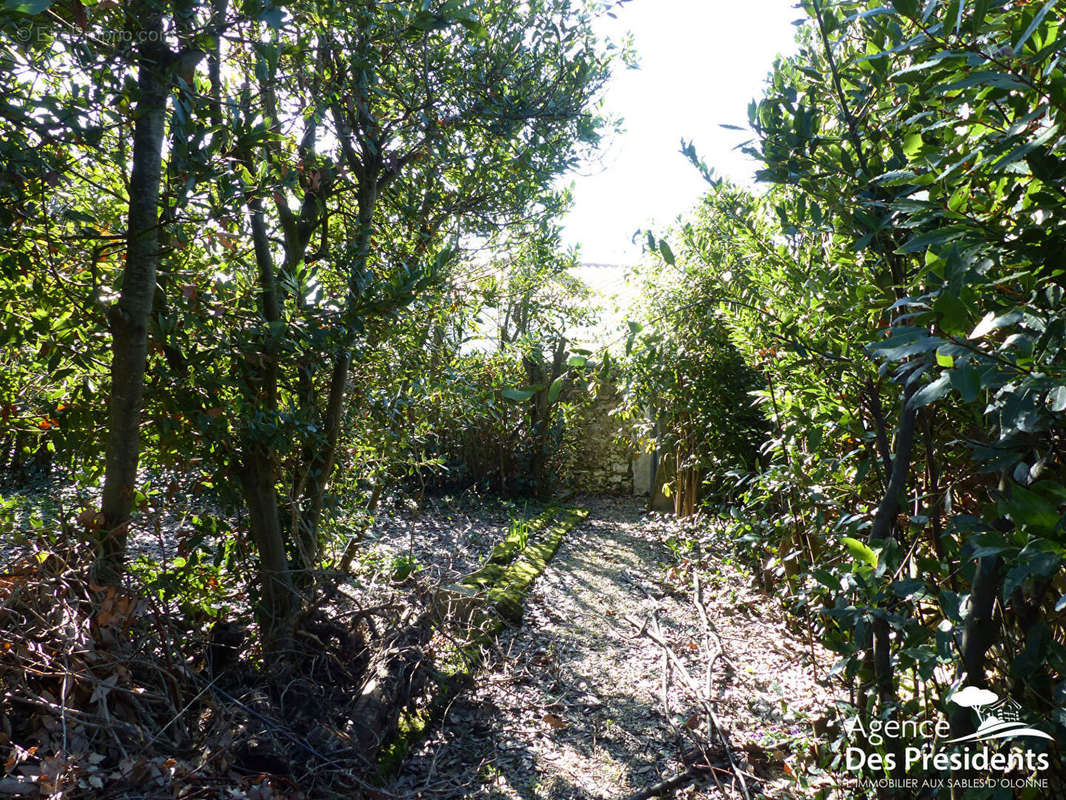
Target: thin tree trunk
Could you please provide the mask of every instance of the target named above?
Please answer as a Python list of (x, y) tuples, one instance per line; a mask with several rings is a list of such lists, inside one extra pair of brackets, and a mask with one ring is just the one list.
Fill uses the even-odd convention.
[(346, 347), (336, 358), (332, 369), (324, 421), (325, 447), (312, 457), (312, 461), (308, 464), (310, 491), (298, 538), (301, 556), (305, 566), (310, 567), (317, 562), (321, 545), (319, 532), (326, 491), (336, 459), (336, 453), (345, 406), (347, 380), (350, 369), (350, 356)]
[(869, 537), (871, 541), (887, 539), (892, 535), (893, 527), (908, 476), (917, 420), (917, 410), (909, 404), (918, 388), (918, 382), (914, 380), (904, 388), (899, 428), (896, 437), (896, 446), (890, 469), (886, 491), (876, 511)]
[(164, 72), (171, 55), (164, 42), (162, 13), (158, 5), (148, 1), (131, 10), (133, 17), (143, 20), (138, 56), (138, 88), (127, 223), (126, 261), (119, 300), (108, 311), (112, 342), (111, 391), (104, 485), (101, 510), (104, 519), (94, 572), (97, 583), (114, 584), (120, 582), (124, 567), (129, 518), (134, 501), (139, 454), (139, 429), (142, 410), (149, 316), (156, 287), (156, 276), (160, 254), (158, 205), (162, 170), (162, 144), (169, 82)]
[[(297, 606), (286, 551), (277, 491), (278, 476), (275, 454), (249, 433), (243, 437), (241, 458), (235, 469), (249, 512), (250, 532), (259, 554), (259, 579), (262, 595), (259, 618), (268, 647), (274, 648), (288, 637)], [(259, 198), (253, 198), (248, 202), (260, 293), (260, 313), (268, 325), (282, 322), (280, 301), (263, 208)], [(248, 391), (250, 398), (263, 413), (276, 416), (278, 405), (278, 371), (276, 353), (265, 353), (258, 374), (249, 374)]]
[[(299, 553), (304, 562), (303, 566), (310, 568), (317, 561), (320, 549), (320, 527), (325, 495), (335, 463), (338, 443), (346, 404), (347, 386), (351, 359), (350, 352), (351, 342), (345, 341), (336, 355), (332, 369), (323, 422), (325, 442), (321, 450), (314, 454), (312, 461), (305, 466), (308, 475), (306, 495), (300, 530), (296, 532)], [(357, 263), (353, 266), (348, 292), (348, 306), (351, 311), (359, 292), (357, 276), (365, 271), (370, 257), (373, 220), (378, 198), (378, 185), (376, 176), (364, 174), (361, 178), (358, 199), (358, 226), (356, 248)]]
[(222, 59), (221, 44), (228, 4), (228, 0), (212, 0), (212, 25), (214, 40), (208, 59), (208, 77), (210, 84), (210, 118), (213, 125), (222, 125), (222, 106), (221, 99), (222, 91), (221, 68)]
[[(899, 426), (896, 436), (895, 451), (891, 463), (884, 496), (875, 513), (869, 539), (874, 542), (887, 539), (895, 535), (896, 517), (909, 473), (917, 420), (917, 410), (910, 403), (918, 388), (918, 381), (912, 377), (905, 386), (901, 401), (902, 405)], [(871, 653), (878, 695), (882, 708), (892, 708), (894, 713), (898, 712), (892, 656), (892, 643), (890, 626), (884, 615), (890, 612), (888, 608), (881, 608), (882, 613), (875, 615), (872, 624), (872, 644)], [(896, 766), (894, 777), (903, 777), (902, 747), (901, 740), (895, 739), (892, 743)], [(879, 796), (888, 797), (896, 796), (896, 789), (882, 789)]]
[[(960, 643), (961, 668), (959, 678), (962, 684), (984, 687), (986, 683), (984, 673), (985, 655), (995, 640), (997, 629), (993, 614), (1001, 583), (1000, 576), (1002, 561), (999, 556), (989, 556), (978, 559), (971, 591), (970, 608), (965, 621)], [(950, 717), (953, 736), (960, 736), (972, 731), (969, 709), (956, 706)]]
[(273, 650), (284, 644), (290, 634), (297, 606), (291, 574), (285, 549), (277, 496), (275, 471), (269, 458), (248, 444), (243, 460), (236, 471), (250, 516), (250, 532), (259, 554), (259, 583), (262, 594), (258, 615), (267, 649)]

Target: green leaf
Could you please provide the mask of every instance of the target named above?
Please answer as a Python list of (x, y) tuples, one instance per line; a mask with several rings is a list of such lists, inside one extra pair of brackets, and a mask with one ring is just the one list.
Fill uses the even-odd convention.
[(988, 312), (975, 327), (968, 337), (970, 339), (977, 339), (982, 338), (993, 329), (992, 324), (996, 316), (993, 312)]
[(970, 231), (969, 225), (948, 225), (936, 230), (913, 237), (903, 244), (896, 252), (900, 254), (906, 254), (920, 252), (933, 245), (943, 244), (958, 239)]
[(658, 243), (660, 253), (665, 262), (670, 265), (675, 265), (675, 258), (671, 249), (665, 240), (660, 239)]
[(988, 312), (968, 336), (971, 340), (982, 338), (991, 332), (1000, 328), (1020, 322), (1024, 317), (1021, 311), (1015, 310), (1002, 315), (997, 315), (993, 312)]
[(867, 545), (857, 539), (850, 537), (843, 537), (842, 541), (853, 558), (868, 565), (872, 568), (876, 568), (878, 560), (877, 553)]
[(954, 367), (954, 359), (951, 355), (941, 352), (939, 348), (936, 354), (936, 361), (938, 366), (950, 369)]
[(923, 140), (920, 133), (911, 133), (904, 138), (903, 147), (903, 152), (908, 158), (912, 158), (920, 150), (923, 145)]
[(975, 547), (969, 557), (974, 560), (998, 555), (1008, 550), (1006, 546), (988, 545), (980, 545)]
[(513, 402), (519, 403), (527, 401), (534, 395), (534, 391), (510, 388), (502, 390), (501, 395), (506, 399)]
[(259, 20), (267, 23), (272, 28), (276, 30), (282, 27), (284, 20), (284, 12), (279, 8), (268, 8), (259, 15)]
[(1066, 410), (1066, 386), (1058, 386), (1049, 391), (1047, 398), (1047, 404), (1049, 409), (1053, 412), (1061, 412)]
[(970, 403), (976, 401), (981, 388), (978, 370), (972, 364), (966, 363), (954, 369), (949, 373), (952, 386), (958, 391), (964, 402)]
[(938, 87), (936, 91), (942, 95), (952, 91), (983, 84), (1003, 89), (1014, 90), (1027, 90), (1026, 85), (1009, 74), (993, 71), (981, 71), (972, 73), (965, 78)]
[(872, 355), (886, 359), (896, 361), (910, 356), (935, 350), (946, 343), (942, 338), (930, 336), (924, 329), (913, 326), (902, 326), (892, 329), (890, 337), (882, 342), (869, 345), (868, 349)]
[(909, 402), (909, 406), (913, 408), (920, 408), (945, 396), (950, 390), (951, 386), (950, 373), (944, 373), (936, 380), (925, 386), (912, 397)]
[(549, 405), (556, 402), (564, 386), (565, 380), (567, 373), (564, 373), (555, 379), (551, 384), (548, 390), (548, 401)]
[(984, 22), (985, 17), (991, 4), (991, 0), (976, 0), (970, 22), (970, 26), (973, 33), (977, 33), (981, 28)]
[(33, 15), (41, 14), (49, 9), (55, 0), (6, 0), (4, 9), (18, 13)]
[(426, 32), (447, 28), (459, 22), (459, 20), (446, 15), (433, 13), (427, 10), (424, 10), (415, 15), (411, 22), (411, 26), (414, 30)]
[(1053, 7), (1057, 4), (1057, 0), (1048, 0), (1036, 15), (1030, 24), (1025, 30), (1013, 48), (1016, 55), (1033, 34)]
[(1009, 599), (1016, 589), (1023, 588), (1030, 580), (1034, 581), (1043, 580), (1055, 574), (1061, 566), (1062, 560), (1057, 553), (1044, 551), (1034, 551), (1027, 547), (1019, 556), (1019, 563), (1008, 571), (1003, 583), (1003, 599)]
[(1006, 505), (1008, 512), (1016, 523), (1047, 531), (1054, 530), (1060, 519), (1056, 504), (1036, 492), (1025, 488), (1020, 485), (1014, 485), (1011, 489), (1011, 496)]
[(909, 18), (916, 16), (918, 9), (918, 4), (917, 0), (892, 0), (892, 5), (898, 13)]

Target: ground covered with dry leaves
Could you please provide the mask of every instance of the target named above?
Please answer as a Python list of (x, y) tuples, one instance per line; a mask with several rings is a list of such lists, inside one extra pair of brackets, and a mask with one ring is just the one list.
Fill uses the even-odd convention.
[[(386, 733), (373, 724), (366, 700), (388, 660), (419, 666), (393, 701), (420, 697), (450, 641), (463, 630), (436, 615), (438, 593), (478, 569), (514, 523), (540, 514), (541, 506), (469, 496), (392, 507), (353, 534), (351, 570), (328, 575), (281, 667), (257, 655), (241, 583), (221, 590), (216, 615), (190, 616), (181, 596), (167, 597), (134, 582), (120, 593), (87, 581), (91, 549), (68, 534), (64, 548), (31, 538), (0, 556), (0, 797), (143, 798), (487, 798), (626, 798), (809, 797), (812, 790), (796, 788), (814, 740), (814, 722), (829, 717), (834, 693), (822, 683), (832, 659), (810, 641), (786, 629), (780, 608), (734, 558), (734, 548), (709, 521), (648, 514), (636, 498), (575, 498), (570, 504), (590, 509), (588, 520), (571, 530), (527, 597), (522, 625), (508, 627), (486, 647), (478, 672), (450, 704), (383, 787), (365, 756)], [(151, 559), (160, 576), (175, 568), (189, 534), (182, 524), (145, 515), (132, 532), (134, 554)]]
[[(592, 512), (587, 522), (572, 531), (527, 598), (523, 626), (506, 630), (486, 660), (476, 686), (452, 703), (443, 720), (408, 760), (386, 791), (396, 796), (426, 798), (628, 798), (695, 767), (710, 767), (699, 781), (682, 781), (674, 796), (692, 798), (743, 796), (735, 778), (739, 771), (751, 797), (801, 797), (810, 791), (795, 789), (794, 777), (813, 738), (813, 722), (826, 717), (835, 695), (822, 682), (832, 662), (831, 655), (786, 629), (781, 610), (730, 557), (728, 545), (704, 536), (699, 551), (682, 554), (678, 543), (696, 533), (668, 517), (646, 514), (636, 499), (577, 498)], [(722, 735), (704, 730), (704, 715), (697, 692), (686, 686), (683, 672), (706, 693)], [(705, 629), (693, 600), (694, 584), (710, 627)]]

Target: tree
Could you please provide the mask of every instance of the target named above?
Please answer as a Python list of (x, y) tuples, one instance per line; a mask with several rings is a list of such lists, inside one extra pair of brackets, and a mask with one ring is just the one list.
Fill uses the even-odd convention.
[[(552, 180), (598, 139), (594, 102), (611, 60), (590, 29), (600, 4), (559, 0), (516, 7), (504, 2), (366, 3), (293, 4), (230, 8), (227, 3), (145, 3), (126, 9), (74, 8), (67, 27), (45, 22), (40, 4), (3, 14), (34, 33), (16, 47), (21, 69), (2, 78), (13, 91), (3, 110), (19, 132), (5, 153), (13, 178), (4, 185), (3, 210), (23, 227), (21, 239), (5, 246), (4, 296), (23, 298), (39, 281), (29, 258), (38, 241), (47, 242), (43, 264), (58, 278), (35, 311), (35, 329), (71, 363), (73, 391), (84, 392), (83, 429), (63, 428), (90, 462), (100, 428), (91, 422), (104, 335), (112, 342), (111, 391), (103, 513), (87, 522), (100, 540), (99, 576), (111, 582), (121, 577), (127, 521), (136, 498), (138, 465), (177, 467), (227, 501), (245, 505), (258, 557), (261, 620), (283, 640), (321, 556), (322, 521), (349, 406), (353, 359), (367, 358), (360, 347), (388, 344), (390, 328), (407, 305), (444, 282), (464, 247), (534, 213)], [(59, 216), (82, 228), (57, 237), (53, 213), (30, 196), (52, 183), (70, 200)], [(48, 304), (71, 309), (86, 333), (59, 332)], [(34, 413), (53, 414), (59, 403), (34, 401)], [(40, 156), (15, 158), (27, 145)]]
[(644, 277), (638, 316), (642, 321), (631, 323), (625, 366), (624, 415), (635, 423), (644, 447), (661, 455), (657, 465), (658, 480), (673, 497), (677, 515), (693, 515), (710, 481), (723, 488), (717, 476), (731, 471), (748, 472), (757, 468), (756, 454), (764, 429), (753, 395), (762, 387), (758, 374), (748, 366), (729, 338), (727, 310), (746, 280), (748, 253), (729, 236), (720, 236), (721, 212), (728, 203), (753, 204), (741, 191), (727, 186), (707, 198), (678, 233), (682, 244), (676, 256), (668, 243), (649, 234), (650, 268)]
[(501, 293), (497, 334), (501, 351), (512, 355), (521, 365), (525, 383), (521, 389), (511, 389), (504, 397), (526, 405), (527, 423), (525, 439), (528, 446), (528, 486), (534, 496), (542, 500), (550, 499), (554, 486), (552, 465), (559, 461), (562, 425), (558, 424), (560, 398), (572, 379), (573, 367), (584, 366), (586, 359), (578, 354), (571, 355), (572, 328), (589, 320), (587, 288), (568, 271), (577, 266), (577, 252), (561, 252), (558, 226), (544, 226), (522, 232), (503, 262), (500, 281), (491, 288)]
[[(1066, 494), (1060, 445), (1065, 380), (1060, 343), (1061, 273), (1051, 252), (1064, 243), (1061, 204), (1064, 158), (1062, 68), (1056, 57), (1063, 24), (1052, 3), (1003, 6), (900, 2), (869, 8), (863, 4), (810, 2), (798, 56), (777, 63), (764, 97), (750, 107), (755, 138), (748, 146), (771, 190), (755, 205), (720, 204), (715, 233), (748, 253), (743, 282), (722, 282), (723, 306), (735, 347), (767, 376), (770, 466), (747, 479), (745, 507), (734, 509), (738, 531), (781, 565), (796, 610), (825, 609), (805, 617), (843, 657), (840, 669), (857, 683), (860, 713), (888, 716), (919, 710), (927, 700), (900, 677), (909, 671), (937, 697), (936, 668), (953, 662), (957, 681), (981, 687), (994, 672), (1035, 708), (1045, 707), (1063, 662), (1048, 619), (1063, 561), (1055, 536)], [(783, 535), (803, 527), (807, 541)], [(952, 723), (961, 732), (966, 715), (955, 714)], [(709, 238), (698, 249), (714, 252)]]
[(105, 480), (101, 504), (102, 523), (96, 572), (99, 583), (116, 583), (121, 575), (125, 554), (127, 527), (136, 491), (142, 403), (149, 322), (161, 249), (159, 202), (167, 103), (171, 82), (170, 68), (176, 57), (163, 42), (163, 8), (154, 0), (149, 0), (131, 7), (130, 16), (139, 24), (134, 29), (138, 95), (131, 115), (134, 121), (126, 230), (125, 266), (122, 272), (119, 299), (106, 310), (112, 338), (112, 358)]
[[(604, 77), (607, 61), (588, 29), (588, 13), (574, 14), (567, 2), (522, 9), (487, 2), (472, 14), (445, 3), (434, 12), (390, 4), (287, 9), (294, 21), (254, 22), (245, 55), (251, 68), (229, 127), (237, 132), (237, 181), (221, 179), (218, 189), (248, 207), (247, 220), (240, 223), (253, 245), (257, 307), (240, 336), (220, 342), (232, 364), (235, 409), (217, 433), (229, 443), (219, 451), (239, 479), (261, 560), (261, 583), (278, 588), (265, 598), (264, 619), (284, 632), (297, 605), (288, 561), (305, 577), (318, 561), (321, 539), (321, 518), (346, 411), (353, 348), (373, 339), (366, 334), (440, 279), (456, 258), (459, 236), (483, 235), (526, 213), (553, 175), (571, 163), (582, 143), (595, 141), (595, 127), (587, 109)], [(305, 43), (304, 33), (323, 14), (331, 19), (332, 37)], [(286, 74), (304, 75), (313, 51), (313, 75), (303, 84), (285, 82)], [(276, 235), (283, 244), (278, 261), (271, 243)], [(305, 108), (299, 119), (287, 117), (285, 109)], [(571, 20), (556, 30), (549, 20)], [(189, 380), (203, 386), (207, 374)], [(325, 375), (313, 367), (330, 364)]]

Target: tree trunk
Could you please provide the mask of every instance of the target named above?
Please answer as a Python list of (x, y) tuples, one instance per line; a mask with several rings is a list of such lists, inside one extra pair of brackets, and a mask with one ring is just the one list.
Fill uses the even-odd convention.
[(297, 539), (302, 566), (310, 568), (317, 562), (321, 546), (319, 530), (326, 491), (334, 464), (345, 405), (347, 380), (350, 368), (350, 356), (346, 350), (337, 355), (332, 369), (324, 422), (325, 447), (313, 454), (311, 460), (305, 467), (309, 472), (308, 484), (310, 488)]
[(285, 642), (291, 634), (297, 606), (293, 584), (285, 549), (277, 496), (275, 470), (269, 458), (258, 452), (253, 444), (247, 443), (244, 458), (236, 471), (250, 516), (250, 532), (259, 555), (259, 583), (262, 594), (258, 615), (267, 651), (275, 650)]
[(156, 3), (142, 3), (130, 15), (143, 21), (138, 57), (138, 89), (127, 224), (126, 261), (119, 300), (108, 311), (112, 342), (111, 391), (104, 488), (101, 509), (104, 520), (100, 536), (94, 573), (97, 583), (118, 584), (124, 569), (128, 523), (134, 500), (139, 453), (139, 430), (142, 409), (149, 315), (156, 286), (156, 274), (160, 255), (158, 206), (162, 167), (162, 145), (169, 82), (164, 71), (171, 55), (164, 42), (162, 13)]
[[(896, 438), (896, 448), (890, 466), (885, 493), (875, 513), (869, 540), (876, 543), (894, 536), (896, 516), (909, 473), (917, 419), (917, 411), (909, 402), (918, 389), (918, 381), (912, 380), (904, 389), (899, 427)], [(879, 696), (883, 704), (895, 703), (894, 676), (891, 663), (891, 637), (888, 624), (881, 616), (874, 619), (872, 656)]]
[[(325, 444), (304, 467), (308, 476), (304, 507), (299, 530), (295, 532), (298, 552), (304, 567), (311, 568), (317, 561), (320, 550), (320, 526), (325, 494), (335, 464), (337, 448), (346, 404), (347, 387), (351, 358), (350, 353), (351, 341), (345, 341), (336, 355), (333, 365), (323, 421)], [(348, 298), (349, 312), (353, 308), (359, 291), (358, 277), (365, 271), (369, 261), (374, 217), (378, 199), (378, 179), (376, 174), (363, 173), (360, 177), (358, 200), (358, 227), (356, 245), (356, 262), (349, 277)]]
[[(998, 556), (989, 556), (977, 559), (977, 565), (971, 589), (970, 609), (965, 622), (959, 648), (961, 664), (959, 678), (961, 685), (974, 685), (983, 688), (986, 684), (984, 670), (986, 653), (996, 639), (997, 629), (994, 618), (994, 610), (1001, 583), (1000, 574), (1003, 560)], [(972, 732), (971, 714), (968, 708), (955, 706), (950, 717), (953, 737)]]
[[(278, 475), (275, 452), (256, 439), (254, 432), (246, 431), (241, 446), (241, 457), (235, 469), (249, 513), (250, 532), (259, 556), (259, 581), (262, 597), (258, 615), (268, 649), (274, 649), (288, 638), (297, 608), (285, 545), (277, 491)], [(260, 312), (267, 325), (282, 323), (280, 300), (262, 205), (259, 198), (252, 198), (248, 202), (260, 293)], [(264, 414), (274, 416), (278, 409), (278, 369), (276, 353), (266, 352), (261, 356), (259, 372), (247, 363), (247, 398)]]

